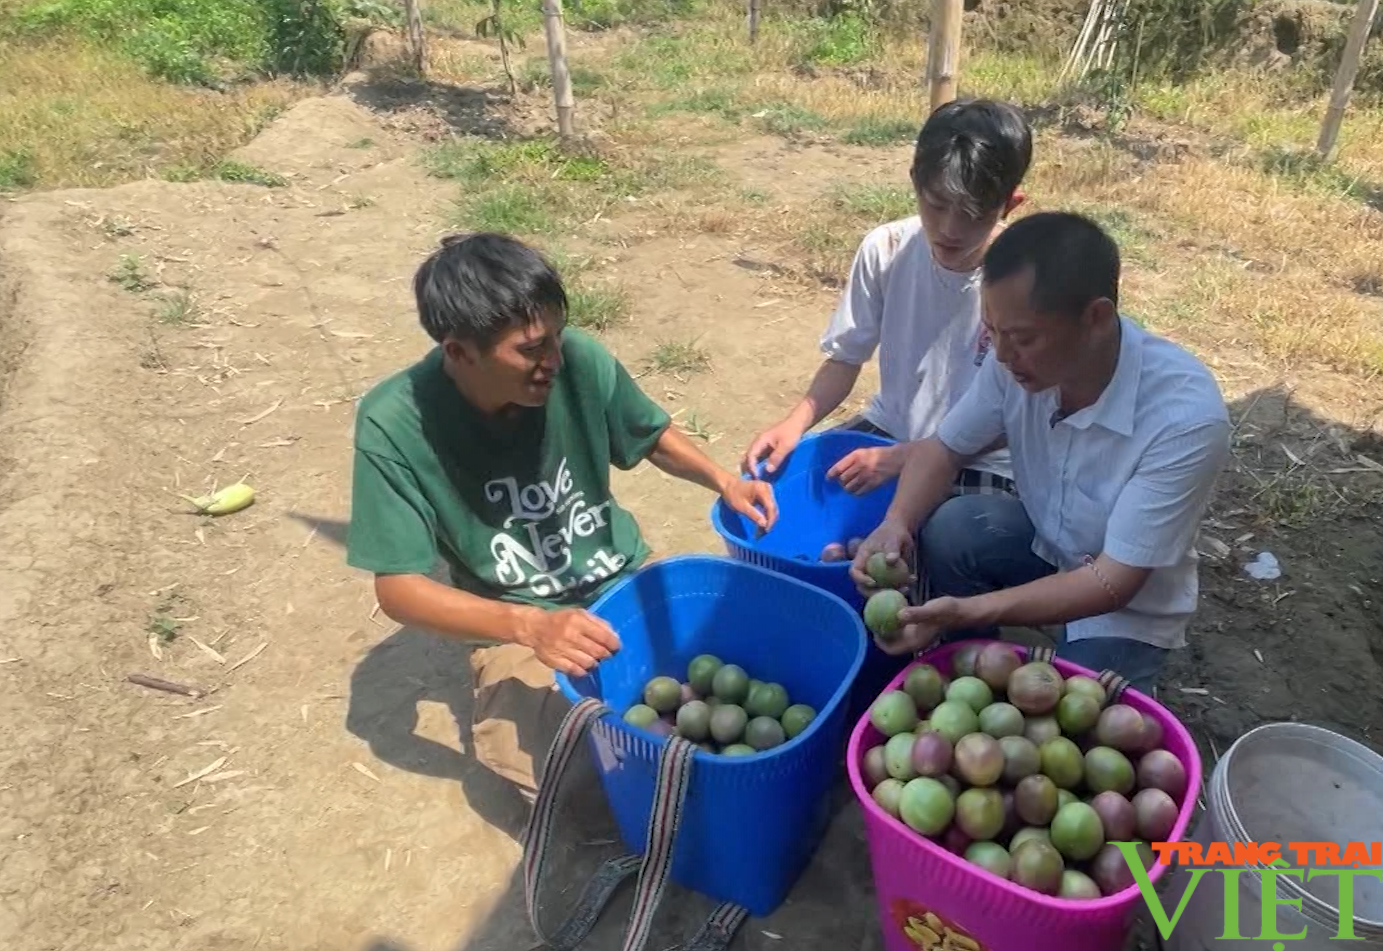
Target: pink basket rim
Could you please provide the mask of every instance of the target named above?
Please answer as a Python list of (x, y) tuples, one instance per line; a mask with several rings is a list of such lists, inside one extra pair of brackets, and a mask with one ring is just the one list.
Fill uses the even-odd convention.
[[(1032, 902), (1058, 913), (1099, 912), (1122, 905), (1140, 894), (1136, 884), (1112, 895), (1081, 901), (1048, 896), (999, 877), (934, 843), (882, 809), (874, 800), (864, 781), (861, 767), (866, 736), (877, 733), (866, 711), (852, 730), (847, 749), (847, 769), (852, 787), (861, 805), (871, 816), (951, 866), (953, 871), (978, 875), (1013, 899)], [(1158, 720), (1164, 731), (1164, 748), (1167, 734), (1175, 734), (1191, 752), (1190, 762), (1183, 759), (1187, 774), (1187, 792), (1168, 842), (1182, 841), (1194, 815), (1194, 808), (1203, 779), (1199, 751), (1190, 733), (1170, 711), (1152, 698), (1129, 686), (1119, 700)], [(983, 640), (958, 642), (932, 648), (919, 655), (879, 693), (900, 689), (910, 671), (918, 664), (948, 659), (968, 643), (990, 643)], [(1096, 678), (1097, 672), (1057, 657), (1051, 662), (1063, 676), (1083, 675)], [(1155, 886), (1169, 867), (1156, 860), (1148, 875)], [(1016, 653), (1026, 651), (1021, 645), (1011, 644)]]

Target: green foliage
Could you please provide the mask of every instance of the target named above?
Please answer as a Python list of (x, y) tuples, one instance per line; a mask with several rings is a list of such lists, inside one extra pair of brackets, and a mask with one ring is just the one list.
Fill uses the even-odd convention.
[(1188, 77), (1206, 66), (1211, 56), (1239, 37), (1235, 27), (1247, 0), (1130, 0), (1123, 16), (1118, 58), (1125, 61), (1119, 71), (1131, 75), (1134, 66), (1132, 59), (1136, 55), (1138, 72), (1166, 72), (1177, 78)]
[(37, 179), (37, 172), (32, 154), (26, 150), (2, 150), (0, 154), (0, 189), (12, 189), (25, 188), (34, 184)]
[(151, 75), (177, 83), (215, 85), (229, 75), (250, 74), (330, 75), (341, 66), (345, 40), (342, 21), (352, 16), (387, 23), (397, 18), (397, 10), (381, 0), (41, 0), (21, 8), (14, 18), (18, 34), (34, 38), (57, 33), (82, 36), (112, 46), (142, 65)]
[(805, 63), (824, 66), (846, 66), (866, 61), (879, 52), (879, 39), (877, 33), (863, 16), (855, 13), (845, 13), (834, 17), (808, 19), (798, 24), (799, 60)]

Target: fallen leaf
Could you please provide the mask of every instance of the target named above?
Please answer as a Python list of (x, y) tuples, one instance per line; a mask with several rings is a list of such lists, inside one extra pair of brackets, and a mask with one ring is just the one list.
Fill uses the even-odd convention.
[(227, 761), (227, 756), (222, 756), (206, 767), (192, 774), (175, 784), (172, 788), (176, 789), (209, 775), (220, 769)]
[(382, 782), (382, 780), (364, 765), (358, 762), (352, 762), (352, 767), (360, 773), (377, 782)]
[(268, 646), (267, 641), (260, 644), (244, 657), (228, 668), (228, 672), (235, 670), (252, 660), (265, 650)]
[(221, 654), (212, 648), (208, 646), (194, 636), (188, 635), (193, 644), (219, 664), (224, 665), (227, 659)]
[(279, 409), (285, 400), (280, 399), (267, 409), (252, 417), (240, 421), (241, 426), (248, 426), (260, 421), (267, 417)]

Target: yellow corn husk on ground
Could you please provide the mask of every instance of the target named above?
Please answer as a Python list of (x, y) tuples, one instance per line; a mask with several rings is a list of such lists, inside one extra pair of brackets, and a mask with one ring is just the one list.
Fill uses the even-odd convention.
[(255, 498), (255, 492), (253, 488), (242, 481), (222, 488), (208, 495), (196, 498), (184, 495), (179, 496), (197, 508), (200, 514), (223, 515), (237, 512), (249, 506)]

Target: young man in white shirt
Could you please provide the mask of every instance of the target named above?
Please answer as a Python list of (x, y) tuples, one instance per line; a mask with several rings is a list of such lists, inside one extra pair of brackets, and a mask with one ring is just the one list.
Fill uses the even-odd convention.
[[(879, 351), (881, 388), (863, 414), (838, 428), (871, 432), (897, 441), (897, 445), (857, 450), (844, 458), (828, 473), (852, 493), (864, 493), (896, 477), (902, 469), (905, 442), (929, 436), (978, 372), (989, 345), (980, 318), (980, 261), (1003, 219), (1021, 200), (1017, 190), (1031, 163), (1032, 133), (1020, 110), (1004, 103), (966, 100), (942, 105), (926, 120), (917, 140), (910, 176), (917, 195), (919, 214), (877, 227), (864, 239), (855, 257), (848, 284), (820, 345), (826, 357), (804, 396), (785, 418), (753, 439), (741, 465), (746, 473), (775, 472), (806, 432), (839, 407), (852, 392), (863, 365)], [(1012, 491), (1007, 453), (1001, 448), (973, 460), (957, 479), (956, 489), (965, 492)]]
[[(1019, 220), (995, 240), (984, 258), (984, 311), (994, 348), (975, 382), (930, 438), (910, 446), (894, 501), (883, 522), (861, 547), (851, 573), (864, 591), (872, 585), (862, 569), (873, 552), (909, 559), (922, 576), (929, 599), (902, 611), (903, 635), (882, 649), (897, 654), (920, 650), (938, 639), (997, 636), (999, 626), (1066, 625), (1056, 653), (1091, 670), (1113, 669), (1146, 693), (1152, 691), (1168, 650), (1181, 647), (1198, 599), (1196, 535), (1218, 475), (1229, 457), (1231, 427), (1227, 407), (1211, 371), (1185, 349), (1145, 331), (1118, 312), (1119, 256), (1116, 244), (1094, 223), (1078, 215), (1046, 212)], [(1019, 496), (949, 496), (956, 471), (1001, 436), (1008, 441)]]

